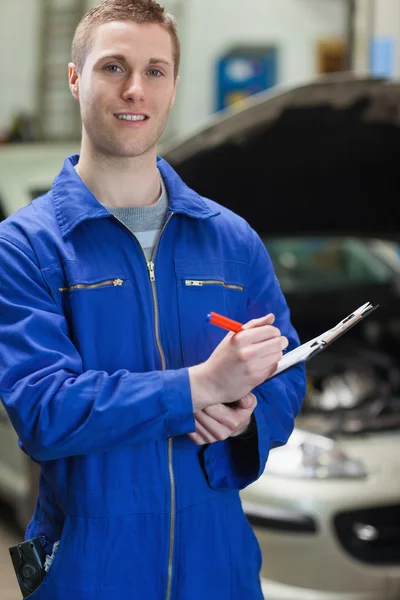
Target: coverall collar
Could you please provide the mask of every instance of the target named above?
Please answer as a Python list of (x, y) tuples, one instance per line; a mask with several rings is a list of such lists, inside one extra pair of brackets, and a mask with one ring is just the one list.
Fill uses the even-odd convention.
[[(79, 160), (79, 155), (75, 154), (66, 158), (62, 169), (53, 182), (53, 195), (56, 214), (63, 238), (67, 237), (78, 225), (87, 220), (110, 217), (108, 210), (99, 202), (91, 191), (84, 183), (74, 168)], [(165, 183), (169, 198), (169, 210), (175, 213), (180, 213), (196, 219), (207, 219), (219, 214), (219, 211), (212, 210), (202, 197), (186, 185), (170, 165), (164, 159), (157, 157), (157, 164)]]

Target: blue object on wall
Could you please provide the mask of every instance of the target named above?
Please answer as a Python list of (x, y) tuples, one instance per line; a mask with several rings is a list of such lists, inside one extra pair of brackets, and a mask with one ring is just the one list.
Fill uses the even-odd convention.
[(217, 64), (217, 93), (216, 110), (221, 110), (249, 96), (269, 88), (277, 84), (277, 51), (276, 47), (268, 46), (237, 46), (222, 56)]
[(394, 38), (384, 37), (376, 37), (371, 40), (370, 47), (370, 69), (372, 76), (388, 78), (394, 77), (395, 71), (395, 60), (396, 44)]

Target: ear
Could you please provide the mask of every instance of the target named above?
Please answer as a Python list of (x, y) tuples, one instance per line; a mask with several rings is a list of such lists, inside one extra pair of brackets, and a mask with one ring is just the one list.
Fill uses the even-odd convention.
[(74, 63), (69, 63), (68, 68), (68, 72), (69, 86), (72, 94), (75, 99), (79, 102), (79, 78), (76, 67)]
[(180, 81), (180, 76), (177, 76), (175, 80), (174, 89), (169, 109), (171, 110), (174, 104), (176, 99), (177, 87)]

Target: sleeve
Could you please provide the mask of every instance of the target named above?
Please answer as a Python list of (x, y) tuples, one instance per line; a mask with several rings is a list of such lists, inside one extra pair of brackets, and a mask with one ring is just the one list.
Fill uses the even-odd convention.
[[(285, 444), (293, 430), (295, 418), (300, 410), (306, 387), (304, 364), (300, 364), (264, 383), (253, 390), (258, 402), (254, 412), (253, 435), (227, 439), (207, 446), (204, 452), (204, 463), (210, 485), (216, 488), (242, 489), (256, 480), (262, 475), (271, 449)], [(247, 321), (272, 313), (276, 316), (274, 324), (289, 341), (288, 352), (299, 345), (299, 338), (290, 320), (290, 312), (276, 276), (270, 259), (264, 245), (258, 235), (252, 230), (254, 241), (252, 259), (252, 273), (247, 306)]]
[(0, 238), (0, 396), (13, 426), (17, 432), (22, 449), (35, 460), (48, 460), (109, 450), (125, 445), (184, 434), (195, 430), (188, 369), (136, 373), (120, 370), (111, 375), (103, 371), (83, 370), (82, 359), (69, 337), (66, 319), (56, 306), (43, 279), (34, 257), (23, 251), (8, 240)]

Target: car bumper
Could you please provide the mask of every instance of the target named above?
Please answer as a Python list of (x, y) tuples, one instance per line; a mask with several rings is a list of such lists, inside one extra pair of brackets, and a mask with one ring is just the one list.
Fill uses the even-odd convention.
[(262, 588), (265, 600), (397, 600), (399, 597), (399, 593), (394, 591), (390, 592), (384, 584), (381, 591), (376, 590), (373, 592), (356, 592), (352, 593), (342, 592), (329, 592), (296, 587), (278, 583), (262, 579)]
[[(260, 544), (263, 560), (261, 574), (267, 590), (265, 597), (269, 600), (378, 600), (398, 600), (400, 596), (400, 493), (397, 474), (400, 469), (399, 460), (394, 450), (400, 436), (396, 434), (384, 440), (373, 439), (373, 443), (364, 443), (354, 450), (357, 456), (363, 456), (369, 477), (358, 480), (305, 480), (265, 475), (241, 493), (243, 506)], [(358, 526), (376, 524), (380, 534), (371, 542), (356, 538), (355, 531)], [(345, 525), (341, 532), (338, 523), (340, 517)]]

